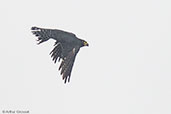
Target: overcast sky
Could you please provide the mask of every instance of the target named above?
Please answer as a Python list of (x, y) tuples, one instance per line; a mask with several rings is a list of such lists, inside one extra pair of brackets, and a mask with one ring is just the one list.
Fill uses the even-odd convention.
[[(26, 0), (0, 0), (0, 49), (1, 54), (0, 65), (0, 114), (4, 110), (29, 110), (31, 114), (171, 114), (171, 6), (171, 0), (81, 0)], [(42, 45), (37, 45), (36, 38), (31, 34), (30, 29), (33, 26), (60, 29), (75, 33), (80, 38), (85, 40), (89, 43), (89, 47), (85, 47), (81, 49), (77, 56), (73, 69), (70, 83), (64, 84), (58, 70), (59, 63), (54, 65), (48, 53), (53, 49), (54, 40), (50, 40)]]

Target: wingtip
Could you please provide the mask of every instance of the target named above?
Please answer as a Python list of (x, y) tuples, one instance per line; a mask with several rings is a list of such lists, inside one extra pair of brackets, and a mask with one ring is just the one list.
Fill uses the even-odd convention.
[(35, 26), (31, 27), (31, 30), (38, 30), (39, 28)]
[(64, 80), (64, 84), (66, 84), (66, 77), (62, 76), (62, 80)]

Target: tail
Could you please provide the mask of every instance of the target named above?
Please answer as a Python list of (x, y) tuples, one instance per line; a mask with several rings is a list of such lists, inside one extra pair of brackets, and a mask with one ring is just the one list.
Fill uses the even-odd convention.
[(37, 37), (38, 37), (37, 42), (38, 40), (38, 44), (42, 43), (50, 39), (50, 35), (48, 34), (50, 34), (48, 29), (39, 28), (37, 27), (32, 27), (31, 29), (33, 34)]

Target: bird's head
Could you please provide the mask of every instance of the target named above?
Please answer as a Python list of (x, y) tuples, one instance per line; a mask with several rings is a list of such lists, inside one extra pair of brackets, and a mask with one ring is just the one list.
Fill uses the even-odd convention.
[(89, 46), (89, 45), (85, 40), (81, 40), (82, 44), (81, 46), (83, 47), (84, 46)]

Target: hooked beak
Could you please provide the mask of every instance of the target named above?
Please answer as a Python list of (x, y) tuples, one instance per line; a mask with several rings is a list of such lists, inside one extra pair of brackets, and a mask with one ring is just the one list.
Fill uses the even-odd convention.
[(86, 42), (84, 42), (84, 46), (88, 46), (90, 45)]
[(87, 46), (89, 46), (88, 42), (86, 45)]

